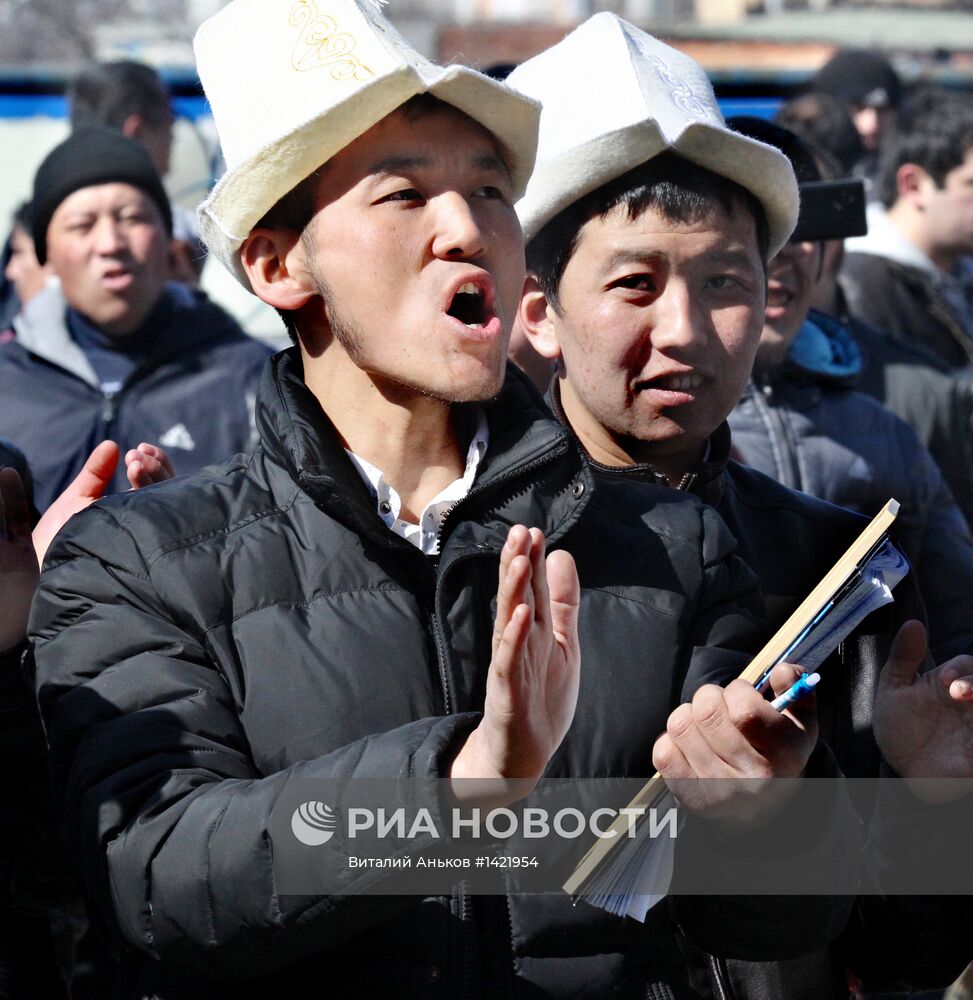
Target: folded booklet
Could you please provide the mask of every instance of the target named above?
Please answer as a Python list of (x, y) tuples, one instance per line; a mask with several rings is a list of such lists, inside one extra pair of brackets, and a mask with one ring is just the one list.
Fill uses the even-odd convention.
[[(888, 502), (818, 585), (739, 676), (763, 689), (774, 666), (783, 661), (799, 665), (808, 673), (815, 671), (867, 615), (893, 600), (891, 589), (908, 573), (909, 563), (886, 536), (900, 505), (893, 499)], [(647, 816), (665, 814), (677, 805), (661, 777), (656, 773), (628, 806), (642, 813), (634, 837), (624, 836), (629, 820), (624, 815), (616, 824), (615, 836), (599, 839), (582, 859), (563, 888), (572, 896), (610, 912), (644, 921), (647, 911), (665, 896), (673, 868), (675, 839), (650, 837)], [(648, 885), (655, 889), (651, 894), (643, 891)]]

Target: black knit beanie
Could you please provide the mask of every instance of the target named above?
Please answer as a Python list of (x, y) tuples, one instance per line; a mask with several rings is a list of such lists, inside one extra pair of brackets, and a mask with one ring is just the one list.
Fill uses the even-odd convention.
[(148, 154), (142, 146), (115, 130), (100, 126), (84, 126), (77, 129), (45, 158), (35, 174), (32, 203), (32, 228), (37, 260), (43, 265), (46, 260), (46, 237), (50, 221), (58, 206), (72, 193), (82, 188), (110, 183), (127, 183), (145, 192), (157, 205), (164, 221), (168, 235), (172, 235), (172, 216), (170, 204), (160, 178)]
[(810, 79), (809, 90), (826, 93), (845, 103), (874, 107), (898, 107), (902, 98), (902, 83), (891, 63), (881, 54), (873, 51), (860, 49), (841, 49)]

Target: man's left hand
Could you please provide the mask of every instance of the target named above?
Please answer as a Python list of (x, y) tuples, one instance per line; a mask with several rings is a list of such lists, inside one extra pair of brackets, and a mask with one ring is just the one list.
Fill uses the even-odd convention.
[(874, 731), (881, 753), (896, 773), (907, 780), (914, 794), (927, 803), (947, 802), (973, 791), (973, 656), (958, 656), (925, 673), (918, 672), (926, 655), (927, 641), (925, 629), (919, 622), (909, 621), (902, 626), (895, 638), (887, 661), (880, 676), (874, 708)]

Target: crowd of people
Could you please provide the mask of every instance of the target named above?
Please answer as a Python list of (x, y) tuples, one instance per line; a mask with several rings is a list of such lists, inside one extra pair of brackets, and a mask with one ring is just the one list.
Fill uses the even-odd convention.
[[(464, 66), (436, 66), (413, 49), (370, 0), (232, 0), (196, 33), (197, 64), (227, 168), (194, 217), (171, 205), (164, 186), (173, 129), (167, 93), (155, 71), (130, 61), (89, 66), (70, 86), (71, 133), (42, 161), (8, 238), (0, 365), (0, 666), (5, 754), (0, 883), (0, 997), (181, 1000), (327, 993), (347, 997), (824, 998), (943, 993), (973, 959), (973, 896), (931, 884), (921, 896), (894, 891), (921, 856), (953, 859), (963, 889), (973, 754), (973, 93), (906, 86), (877, 53), (840, 51), (776, 119), (723, 119), (707, 76), (692, 59), (612, 14), (600, 13), (499, 80)], [(406, 779), (431, 810), (513, 807), (544, 779), (647, 778), (656, 771), (675, 793), (691, 840), (724, 869), (803, 870), (827, 887), (839, 869), (856, 891), (739, 895), (672, 892), (639, 922), (557, 893), (525, 893), (502, 876), (427, 896), (384, 894), (375, 868), (340, 875), (340, 893), (282, 892), (276, 803), (294, 781)], [(892, 604), (866, 618), (827, 659), (815, 696), (783, 710), (738, 675), (891, 496), (902, 504), (893, 537), (912, 565)], [(196, 287), (206, 253), (282, 317), (293, 346), (273, 355)], [(827, 777), (827, 806), (795, 828), (794, 781)], [(801, 675), (802, 663), (777, 665), (769, 685), (780, 696)], [(840, 777), (876, 779), (869, 801), (853, 800)], [(827, 204), (852, 192), (869, 204), (860, 214)], [(401, 854), (430, 852), (418, 837)]]

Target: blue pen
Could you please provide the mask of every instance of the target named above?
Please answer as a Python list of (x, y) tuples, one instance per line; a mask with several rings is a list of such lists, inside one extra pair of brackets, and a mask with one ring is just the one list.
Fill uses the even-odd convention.
[(804, 674), (786, 691), (772, 701), (771, 706), (778, 711), (783, 711), (811, 692), (821, 679), (820, 673)]

